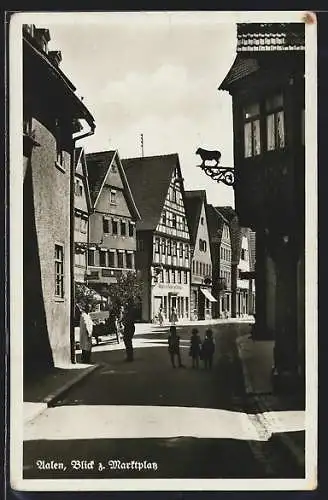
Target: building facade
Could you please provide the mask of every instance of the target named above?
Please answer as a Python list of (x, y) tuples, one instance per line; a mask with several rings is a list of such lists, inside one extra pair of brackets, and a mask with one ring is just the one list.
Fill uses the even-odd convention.
[(219, 253), (220, 257), (219, 262), (219, 273), (221, 285), (221, 289), (219, 305), (219, 317), (224, 318), (231, 317), (232, 313), (232, 287), (231, 264), (231, 245), (230, 230), (228, 222), (223, 222), (221, 240), (219, 248)]
[(190, 316), (192, 320), (197, 320), (212, 319), (212, 305), (216, 300), (211, 293), (212, 287), (212, 264), (209, 233), (206, 212), (206, 191), (186, 191), (186, 201), (187, 217), (191, 235), (192, 260), (191, 267)]
[(106, 151), (87, 154), (86, 159), (92, 206), (92, 212), (89, 219), (89, 229), (88, 262), (86, 278), (86, 284), (103, 296), (108, 296), (109, 287), (112, 283), (116, 283), (119, 275), (129, 272), (135, 272), (136, 240), (136, 223), (140, 216), (132, 195), (119, 155), (117, 151)]
[(75, 283), (85, 283), (88, 259), (88, 254), (87, 250), (89, 241), (89, 218), (92, 209), (88, 178), (87, 166), (83, 148), (75, 148), (74, 156), (75, 160), (74, 200), (74, 247), (75, 251), (74, 272), (74, 279)]
[[(24, 272), (23, 277), (24, 311), (23, 323), (24, 333), (24, 377), (29, 377), (38, 374), (51, 367), (70, 363), (73, 358), (74, 334), (71, 316), (73, 306), (72, 293), (74, 285), (74, 258), (72, 250), (72, 243), (74, 236), (74, 157), (75, 141), (80, 137), (93, 133), (95, 127), (93, 118), (87, 109), (75, 94), (75, 88), (59, 67), (61, 56), (60, 52), (48, 52), (48, 43), (51, 35), (47, 29), (40, 29), (32, 25), (23, 25), (23, 152), (24, 156), (23, 221), (24, 242), (23, 257)], [(82, 123), (86, 123), (86, 127), (81, 134)]]
[(212, 303), (212, 314), (213, 318), (229, 317), (231, 314), (231, 259), (229, 262), (229, 252), (231, 252), (231, 244), (229, 228), (229, 223), (217, 208), (210, 204), (206, 204), (206, 211), (211, 251), (212, 269), (212, 294), (216, 301)]
[(241, 228), (240, 257), (237, 269), (237, 285), (236, 308), (236, 313), (237, 317), (242, 317), (254, 314), (255, 292), (255, 288), (254, 279), (252, 273), (249, 231), (247, 228)]
[(305, 302), (305, 283), (304, 279), (305, 259), (305, 150), (304, 143), (305, 91), (305, 40), (304, 23), (238, 24), (237, 29), (237, 57), (219, 89), (229, 91), (232, 97), (234, 130), (234, 159), (236, 175), (235, 192), (236, 210), (242, 226), (249, 227), (256, 232), (256, 334), (259, 338), (275, 340), (274, 358), (275, 356), (274, 379), (279, 387), (287, 388), (304, 381), (305, 352), (304, 348), (305, 330), (304, 318)]
[(137, 257), (136, 266), (143, 283), (142, 307), (140, 313), (140, 319), (144, 321), (155, 321), (161, 308), (165, 320), (170, 320), (173, 308), (180, 319), (186, 319), (190, 317), (190, 236), (185, 207), (185, 197), (183, 181), (178, 154), (137, 158), (123, 160), (123, 165), (135, 200), (141, 216), (141, 220), (137, 222)]

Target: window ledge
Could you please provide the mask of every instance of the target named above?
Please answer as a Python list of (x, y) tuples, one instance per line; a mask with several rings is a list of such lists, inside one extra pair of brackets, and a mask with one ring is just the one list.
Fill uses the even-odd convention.
[(55, 164), (56, 168), (57, 168), (64, 173), (66, 173), (66, 170), (64, 166), (57, 161), (55, 161)]
[(55, 302), (59, 302), (61, 303), (65, 302), (65, 298), (64, 297), (60, 297), (56, 296), (54, 298)]

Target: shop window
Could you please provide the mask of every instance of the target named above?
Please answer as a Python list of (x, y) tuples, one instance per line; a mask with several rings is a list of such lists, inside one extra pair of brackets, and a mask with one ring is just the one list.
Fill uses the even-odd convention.
[(244, 156), (247, 157), (257, 156), (261, 153), (260, 134), (260, 107), (258, 103), (249, 105), (244, 108)]

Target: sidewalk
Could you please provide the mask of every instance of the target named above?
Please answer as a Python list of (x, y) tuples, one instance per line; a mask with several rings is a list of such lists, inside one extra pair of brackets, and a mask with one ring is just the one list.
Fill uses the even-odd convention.
[[(252, 339), (250, 335), (243, 335), (236, 339), (237, 347), (239, 356), (242, 366), (246, 393), (253, 401), (257, 407), (259, 412), (262, 416), (261, 422), (268, 432), (272, 428), (274, 423), (279, 421), (279, 412), (303, 412), (305, 415), (304, 406), (304, 401), (301, 395), (297, 394), (289, 396), (277, 395), (273, 393), (271, 374), (274, 359), (273, 358), (274, 341), (257, 341)], [(279, 445), (283, 445), (288, 452), (300, 467), (304, 468), (305, 460), (305, 431), (293, 432), (282, 432), (272, 433), (272, 439)]]
[(38, 416), (74, 385), (78, 383), (100, 366), (98, 365), (77, 364), (68, 365), (64, 367), (60, 367), (52, 368), (47, 374), (43, 374), (41, 378), (36, 381), (26, 383), (24, 387), (23, 406), (23, 412), (24, 424), (32, 420)]

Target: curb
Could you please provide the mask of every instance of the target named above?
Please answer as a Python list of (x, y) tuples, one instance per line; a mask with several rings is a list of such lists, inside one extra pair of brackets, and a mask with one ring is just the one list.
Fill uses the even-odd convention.
[[(288, 451), (297, 464), (301, 468), (305, 468), (305, 456), (294, 443), (292, 439), (288, 435), (288, 433), (278, 434), (280, 435), (275, 434), (277, 441), (281, 443), (284, 447), (288, 449)], [(262, 400), (260, 395), (255, 395), (254, 400), (259, 410), (263, 413), (273, 411), (268, 406), (264, 404)]]
[(42, 405), (38, 411), (34, 413), (31, 417), (24, 420), (24, 425), (29, 423), (41, 415), (45, 411), (49, 408), (53, 407), (56, 402), (74, 386), (81, 382), (85, 378), (103, 365), (97, 364), (89, 367), (83, 370), (78, 374), (74, 378), (67, 382), (52, 393), (45, 397), (44, 401), (39, 405)]
[[(237, 336), (236, 342), (239, 359), (241, 363), (244, 378), (246, 397), (252, 397), (255, 404), (259, 411), (263, 413), (272, 411), (272, 409), (265, 405), (261, 399), (261, 394), (254, 394), (250, 376), (241, 354), (242, 350)], [(280, 434), (278, 437), (277, 433), (275, 436), (278, 442), (285, 447), (291, 455), (293, 460), (297, 463), (298, 467), (303, 468), (305, 467), (305, 460), (304, 453), (300, 451), (298, 447), (294, 443), (292, 439), (286, 434)], [(257, 418), (258, 423), (264, 432), (269, 432), (266, 425), (261, 418)]]
[(99, 364), (96, 364), (89, 367), (84, 370), (73, 379), (69, 381), (51, 394), (50, 394), (44, 399), (48, 407), (52, 407), (59, 399), (61, 397), (65, 394), (74, 386), (81, 382), (85, 378), (103, 365)]

